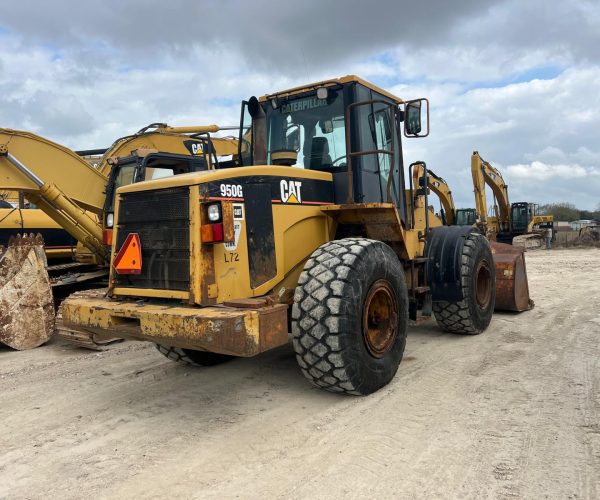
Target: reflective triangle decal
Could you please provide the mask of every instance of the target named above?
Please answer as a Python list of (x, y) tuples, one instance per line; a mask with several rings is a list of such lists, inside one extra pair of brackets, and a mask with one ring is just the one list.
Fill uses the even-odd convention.
[(113, 266), (118, 274), (141, 274), (142, 262), (141, 245), (138, 233), (130, 233), (127, 237), (121, 248), (117, 254), (113, 262)]

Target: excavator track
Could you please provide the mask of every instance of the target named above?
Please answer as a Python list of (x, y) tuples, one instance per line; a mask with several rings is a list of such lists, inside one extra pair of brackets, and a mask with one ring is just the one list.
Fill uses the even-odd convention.
[(37, 347), (48, 341), (54, 332), (55, 314), (52, 291), (48, 274), (46, 257), (44, 251), (44, 243), (41, 235), (28, 234), (11, 237), (7, 248), (0, 248), (0, 342), (16, 350), (23, 350)]

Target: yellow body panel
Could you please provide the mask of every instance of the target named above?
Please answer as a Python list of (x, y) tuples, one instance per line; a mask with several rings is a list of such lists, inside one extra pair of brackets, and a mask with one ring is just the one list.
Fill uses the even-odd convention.
[[(270, 292), (291, 273), (297, 278), (301, 271), (301, 265), (316, 248), (330, 239), (333, 222), (321, 209), (322, 205), (273, 203), (273, 231), (275, 243), (275, 259), (272, 264), (274, 275), (257, 287), (252, 287), (250, 278), (245, 217), (234, 221), (235, 229), (235, 241), (210, 245), (202, 244), (200, 240), (200, 202), (210, 201), (201, 197), (200, 188), (205, 183), (243, 177), (264, 176), (331, 181), (331, 174), (316, 171), (269, 165), (199, 172), (149, 181), (122, 187), (118, 191), (116, 210), (116, 231), (118, 231), (118, 217), (121, 194), (139, 192), (151, 189), (161, 189), (186, 186), (190, 188), (190, 245), (191, 289), (189, 294), (179, 297), (197, 304), (208, 305), (241, 298), (262, 296)], [(152, 296), (137, 289), (112, 286), (111, 293), (115, 296), (146, 296), (172, 298), (172, 290), (152, 290)], [(120, 250), (116, 247), (117, 237), (114, 233), (112, 255)], [(241, 205), (245, 214), (244, 201), (233, 201), (234, 206)], [(112, 283), (116, 271), (111, 269)]]
[(263, 166), (253, 166), (233, 168), (221, 170), (196, 172), (142, 182), (125, 186), (119, 188), (118, 193), (125, 193), (143, 191), (151, 189), (160, 189), (187, 186), (215, 181), (219, 181), (242, 176), (264, 175), (273, 176), (278, 176), (283, 178), (290, 177), (300, 177), (310, 179), (331, 180), (332, 176), (328, 173), (284, 166), (265, 165)]
[(387, 97), (399, 104), (403, 103), (403, 100), (391, 93), (355, 75), (348, 75), (343, 77), (321, 81), (310, 84), (292, 88), (272, 94), (268, 94), (260, 97), (259, 100), (263, 102), (275, 96), (282, 97), (286, 97), (320, 87), (326, 87), (331, 85), (342, 84), (353, 82), (359, 83), (366, 87)]

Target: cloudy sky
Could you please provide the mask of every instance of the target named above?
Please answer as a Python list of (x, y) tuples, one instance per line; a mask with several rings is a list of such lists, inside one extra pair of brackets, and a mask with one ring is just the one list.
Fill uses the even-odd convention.
[(320, 0), (285, 2), (270, 0), (105, 0), (96, 2), (21, 0), (4, 9), (0, 18), (0, 126), (34, 131), (74, 149), (106, 147), (115, 139), (156, 121), (179, 125), (215, 123), (231, 126), (239, 121), (239, 100), (326, 78), (356, 73), (404, 98), (429, 97), (431, 101), (431, 135), (425, 139), (405, 141), (406, 160), (423, 160), (450, 183), (458, 206), (474, 206), (469, 166), (473, 149), (503, 171), (512, 201), (571, 202), (586, 210), (600, 206), (600, 1), (529, 0), (486, 1)]

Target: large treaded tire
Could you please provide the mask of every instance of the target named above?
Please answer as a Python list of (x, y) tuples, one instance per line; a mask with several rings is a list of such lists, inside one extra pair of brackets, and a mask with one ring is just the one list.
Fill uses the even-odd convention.
[(194, 366), (213, 366), (230, 360), (235, 357), (222, 354), (174, 347), (155, 344), (155, 346), (159, 352), (172, 361), (179, 362)]
[[(328, 391), (356, 395), (366, 395), (374, 392), (391, 381), (397, 371), (405, 348), (408, 319), (408, 294), (402, 265), (391, 248), (382, 242), (361, 238), (346, 238), (327, 243), (318, 248), (308, 259), (300, 276), (295, 293), (292, 311), (292, 327), (293, 345), (300, 368), (305, 377), (315, 385)], [(372, 322), (366, 322), (370, 316), (363, 309), (369, 310), (379, 292), (394, 313), (376, 317), (374, 329), (382, 328), (386, 340), (380, 353), (373, 354), (373, 343), (368, 341), (366, 332), (371, 331)], [(380, 320), (385, 316), (396, 316), (396, 321)]]
[[(444, 330), (452, 333), (476, 335), (482, 333), (489, 325), (492, 317), (495, 301), (495, 271), (493, 258), (489, 244), (485, 237), (477, 233), (471, 233), (465, 238), (461, 259), (461, 283), (463, 294), (463, 299), (457, 302), (450, 302), (442, 301), (433, 303), (433, 312), (437, 322)], [(481, 287), (490, 287), (485, 290)]]

